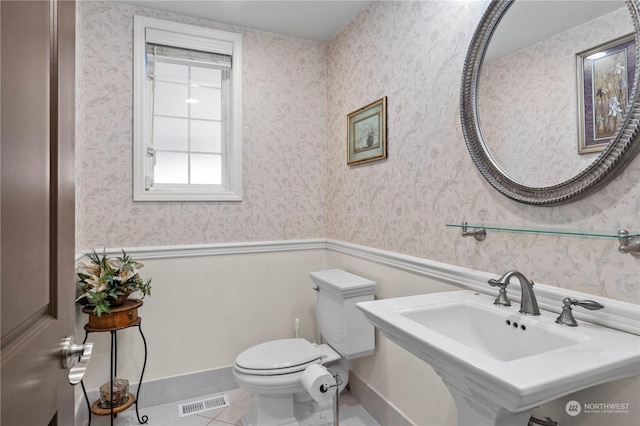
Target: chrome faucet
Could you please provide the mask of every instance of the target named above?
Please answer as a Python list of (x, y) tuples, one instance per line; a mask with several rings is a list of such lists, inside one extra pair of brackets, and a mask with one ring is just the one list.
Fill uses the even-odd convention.
[(511, 306), (511, 304), (507, 297), (506, 288), (509, 283), (511, 278), (515, 276), (519, 280), (521, 287), (521, 306), (519, 312), (523, 314), (534, 315), (540, 315), (540, 313), (536, 298), (533, 290), (534, 282), (528, 279), (520, 272), (512, 269), (497, 280), (491, 278), (488, 282), (491, 286), (495, 286), (499, 287), (499, 292), (498, 296), (494, 302), (495, 305), (506, 306)]

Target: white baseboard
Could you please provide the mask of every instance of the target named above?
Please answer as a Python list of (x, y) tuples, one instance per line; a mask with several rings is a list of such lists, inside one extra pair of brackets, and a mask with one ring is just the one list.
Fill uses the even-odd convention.
[(358, 375), (352, 370), (349, 371), (349, 392), (372, 417), (381, 425), (408, 426), (414, 426), (414, 424), (377, 392), (366, 383), (360, 379)]
[[(149, 381), (143, 381), (139, 396), (138, 408), (154, 406), (223, 392), (238, 388), (232, 373), (234, 367), (230, 366), (216, 369), (198, 372)], [(89, 412), (85, 401), (76, 409), (75, 424), (80, 425), (88, 424)], [(99, 390), (87, 392), (90, 403), (99, 399)], [(138, 383), (130, 385), (130, 393), (138, 395)], [(129, 410), (135, 410), (136, 406), (132, 406)]]

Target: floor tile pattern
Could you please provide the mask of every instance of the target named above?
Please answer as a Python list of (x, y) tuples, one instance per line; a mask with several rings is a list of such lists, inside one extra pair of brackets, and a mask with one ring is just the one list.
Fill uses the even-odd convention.
[[(217, 395), (204, 395), (198, 398), (173, 402), (161, 405), (143, 408), (139, 410), (140, 416), (148, 416), (148, 426), (225, 426), (234, 425), (241, 426), (241, 418), (248, 410), (251, 398), (251, 394), (241, 389), (235, 389), (224, 393), (229, 397), (230, 406), (183, 417), (179, 417), (178, 408), (180, 404), (211, 397)], [(380, 426), (346, 390), (340, 397), (340, 405), (339, 409), (340, 419), (340, 426)], [(120, 426), (138, 425), (135, 406), (119, 414), (114, 419), (113, 426)], [(110, 425), (109, 417), (92, 416), (91, 426), (106, 426)]]

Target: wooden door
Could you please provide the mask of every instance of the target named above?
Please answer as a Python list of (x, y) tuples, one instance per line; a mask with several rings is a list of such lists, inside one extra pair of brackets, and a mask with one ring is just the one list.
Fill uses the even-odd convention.
[(73, 334), (74, 318), (74, 128), (75, 91), (74, 86), (75, 3), (71, 1), (0, 1), (1, 117), (1, 207), (0, 215), (1, 339), (1, 426), (60, 425), (73, 425), (73, 388), (68, 381), (68, 371), (62, 368), (60, 344), (65, 336)]

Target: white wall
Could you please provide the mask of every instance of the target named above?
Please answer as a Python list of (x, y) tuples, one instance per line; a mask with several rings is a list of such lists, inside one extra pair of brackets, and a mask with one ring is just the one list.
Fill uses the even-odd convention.
[[(142, 320), (141, 327), (148, 344), (148, 360), (144, 377), (145, 382), (233, 365), (236, 355), (255, 344), (275, 339), (294, 337), (294, 319), (300, 318), (300, 336), (314, 341), (315, 332), (314, 292), (308, 272), (326, 269), (326, 257), (323, 249), (311, 250), (201, 256), (142, 259), (144, 266), (140, 274), (144, 278), (152, 277), (152, 294), (144, 299), (144, 304), (138, 311)], [(136, 327), (118, 332), (118, 374), (137, 384), (144, 358), (143, 343)], [(95, 349), (85, 377), (85, 384), (88, 390), (95, 390), (109, 379), (109, 333), (90, 333), (88, 341), (95, 342)], [(75, 334), (80, 340), (84, 335), (84, 325), (89, 318), (78, 309)]]
[[(455, 425), (456, 409), (452, 398), (446, 387), (430, 366), (386, 338), (376, 331), (376, 350), (373, 356), (359, 359), (352, 362), (351, 367), (360, 378), (394, 406), (404, 415), (417, 425)], [(327, 260), (330, 267), (340, 268), (365, 277), (376, 282), (376, 299), (380, 299), (446, 291), (461, 290), (459, 288), (398, 269), (380, 265), (370, 261), (360, 259), (356, 257), (329, 251)]]

